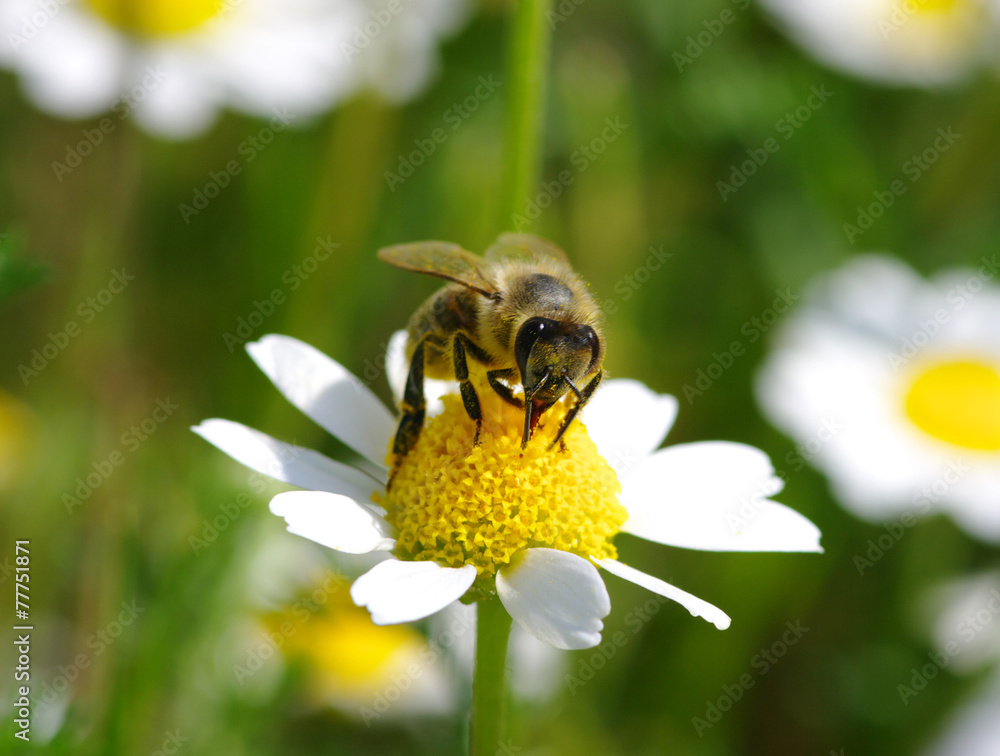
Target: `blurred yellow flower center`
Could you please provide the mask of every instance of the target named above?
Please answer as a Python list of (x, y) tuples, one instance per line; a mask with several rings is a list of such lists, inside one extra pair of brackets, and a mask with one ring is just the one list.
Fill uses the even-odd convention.
[(269, 631), (285, 637), (284, 651), (288, 656), (305, 659), (314, 678), (317, 692), (322, 695), (365, 697), (381, 689), (389, 680), (390, 676), (418, 656), (425, 643), (421, 635), (407, 625), (375, 626), (368, 612), (353, 605), (344, 591), (342, 596), (335, 596), (329, 607), (304, 621), (291, 610), (265, 616), (264, 622)]
[(908, 417), (922, 430), (936, 438), (964, 448), (989, 451), (1000, 451), (1000, 374), (995, 367), (975, 361), (959, 361), (935, 365), (919, 374), (910, 387), (905, 399), (905, 407)]
[(944, 14), (952, 12), (960, 6), (968, 4), (966, 0), (908, 0), (908, 2), (904, 1), (896, 4), (908, 9), (915, 9), (913, 12), (926, 15), (939, 14)]
[(223, 8), (223, 0), (85, 0), (86, 4), (99, 16), (117, 29), (133, 35), (149, 37), (163, 37), (183, 34), (197, 28), (218, 15)]
[(432, 560), (455, 567), (470, 564), (477, 566), (480, 589), (489, 591), (493, 574), (523, 548), (550, 547), (587, 557), (616, 557), (616, 551), (610, 541), (628, 516), (616, 498), (620, 488), (615, 472), (600, 455), (582, 423), (575, 421), (565, 436), (566, 450), (548, 448), (568, 408), (560, 402), (546, 413), (525, 449), (521, 449), (523, 412), (501, 402), (488, 387), (477, 390), (483, 404), (484, 422), (479, 445), (473, 445), (475, 427), (458, 396), (445, 396), (445, 411), (425, 424), (418, 441), (397, 469), (383, 503), (388, 521), (399, 530), (396, 555), (405, 560)]
[(0, 390), (0, 494), (10, 487), (27, 465), (34, 434), (34, 424), (30, 413), (27, 408), (12, 397)]

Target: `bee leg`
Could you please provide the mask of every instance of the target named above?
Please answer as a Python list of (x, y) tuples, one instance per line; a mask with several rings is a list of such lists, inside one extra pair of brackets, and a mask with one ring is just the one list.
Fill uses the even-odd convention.
[(513, 394), (512, 389), (507, 385), (499, 382), (499, 378), (511, 379), (515, 374), (514, 369), (499, 369), (487, 372), (487, 378), (490, 385), (500, 398), (512, 405), (520, 409), (524, 409), (524, 402)]
[(476, 430), (474, 440), (474, 445), (478, 445), (482, 424), (482, 415), (480, 403), (474, 387), (469, 378), (469, 372), (467, 363), (465, 343), (467, 339), (463, 334), (458, 333), (453, 340), (453, 364), (455, 376), (459, 382), (462, 399), (466, 410), (470, 418), (476, 422)]
[(393, 454), (400, 458), (406, 455), (416, 442), (422, 429), (425, 416), (425, 401), (423, 389), (424, 371), (424, 341), (422, 340), (415, 349), (411, 361), (401, 406), (402, 415), (393, 445)]
[(560, 449), (565, 451), (565, 445), (563, 441), (563, 437), (568, 428), (579, 412), (587, 403), (590, 399), (601, 381), (603, 371), (598, 371), (595, 376), (585, 388), (581, 391), (576, 388), (572, 383), (567, 382), (572, 390), (576, 394), (577, 400), (573, 408), (569, 411), (564, 419), (556, 436), (549, 448), (551, 450), (558, 442), (560, 445)]

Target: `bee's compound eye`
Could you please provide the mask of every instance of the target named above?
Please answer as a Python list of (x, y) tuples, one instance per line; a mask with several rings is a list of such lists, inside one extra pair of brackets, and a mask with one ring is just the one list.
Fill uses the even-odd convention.
[(537, 317), (528, 319), (520, 328), (516, 337), (514, 347), (514, 354), (517, 365), (523, 379), (526, 373), (526, 367), (529, 355), (536, 342), (551, 332), (555, 324), (546, 318)]
[(590, 347), (592, 356), (590, 365), (591, 369), (598, 360), (600, 356), (600, 341), (594, 329), (589, 326), (581, 326), (581, 335), (585, 343)]

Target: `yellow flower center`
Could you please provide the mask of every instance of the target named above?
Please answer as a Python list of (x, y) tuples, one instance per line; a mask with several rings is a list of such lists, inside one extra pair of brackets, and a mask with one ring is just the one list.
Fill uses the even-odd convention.
[(944, 14), (951, 13), (961, 6), (967, 4), (966, 0), (909, 0), (909, 4), (905, 3), (899, 3), (914, 12), (921, 15)]
[(28, 409), (10, 395), (0, 391), (0, 493), (9, 488), (27, 467), (34, 436), (34, 425), (32, 417)]
[(905, 397), (906, 414), (915, 425), (935, 438), (964, 448), (988, 451), (1000, 451), (1000, 372), (994, 367), (984, 363), (969, 360), (937, 364), (921, 372), (912, 383)]
[(132, 35), (148, 37), (166, 37), (187, 33), (201, 26), (219, 14), (223, 7), (223, 0), (84, 0), (91, 10), (115, 28)]
[(614, 471), (601, 456), (582, 423), (575, 420), (565, 435), (565, 450), (548, 448), (568, 408), (561, 402), (546, 412), (525, 449), (521, 448), (523, 412), (501, 401), (489, 387), (477, 388), (484, 412), (484, 423), (478, 446), (473, 444), (475, 426), (457, 395), (444, 397), (445, 411), (426, 423), (415, 446), (399, 465), (383, 502), (388, 520), (399, 532), (395, 556), (405, 560), (433, 560), (456, 568), (469, 563), (477, 567), (478, 580), (474, 590), (491, 593), (494, 573), (524, 548), (549, 547), (586, 557), (614, 558), (617, 554), (610, 540), (628, 517), (616, 496), (621, 489)]
[(364, 697), (378, 691), (388, 683), (392, 674), (417, 657), (425, 642), (420, 634), (407, 625), (376, 626), (365, 609), (354, 606), (345, 590), (331, 600), (330, 606), (305, 620), (292, 609), (268, 615), (262, 619), (268, 630), (285, 638), (284, 651), (289, 657), (305, 659), (314, 678), (317, 692), (342, 697)]
[(983, 4), (969, 0), (897, 0), (881, 7), (881, 18), (877, 26), (882, 38), (900, 54), (915, 55), (920, 58), (949, 60), (964, 58), (981, 43), (989, 28)]

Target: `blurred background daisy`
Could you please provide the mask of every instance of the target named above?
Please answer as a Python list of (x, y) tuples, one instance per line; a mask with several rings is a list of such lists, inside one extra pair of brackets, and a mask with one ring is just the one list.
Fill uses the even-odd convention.
[[(232, 635), (220, 643), (220, 669), (239, 696), (260, 700), (272, 699), (282, 686), (294, 687), (300, 712), (313, 713), (329, 707), (367, 726), (386, 725), (416, 717), (454, 715), (465, 696), (466, 681), (447, 644), (433, 643), (411, 625), (384, 628), (373, 625), (367, 611), (354, 605), (348, 593), (352, 576), (329, 562), (321, 552), (307, 544), (266, 535), (247, 572), (247, 612), (232, 627)], [(475, 633), (465, 625), (457, 635)]]
[(807, 51), (825, 63), (886, 85), (933, 86), (955, 82), (977, 68), (996, 68), (1000, 63), (1000, 10), (994, 0), (761, 0), (761, 4), (771, 12), (776, 23), (783, 28)]
[[(977, 267), (941, 271), (927, 281), (898, 259), (884, 255), (863, 255), (812, 282), (798, 311), (781, 326), (757, 381), (757, 394), (765, 415), (799, 442), (809, 462), (827, 474), (836, 498), (859, 517), (887, 524), (853, 560), (859, 577), (872, 570), (926, 516), (945, 512), (973, 538), (997, 544), (1000, 538), (1000, 292), (995, 282), (1000, 266), (997, 255), (982, 256)], [(928, 756), (984, 756), (996, 752), (1000, 739), (995, 716), (1000, 655), (1000, 582), (994, 572), (956, 579), (926, 591), (932, 608), (917, 626), (931, 629), (936, 649), (895, 686), (901, 705), (908, 706), (938, 675), (968, 675), (990, 668), (991, 679), (979, 682), (980, 691), (968, 699), (925, 752)]]
[(809, 461), (827, 474), (838, 498), (855, 513), (875, 521), (947, 511), (973, 537), (1000, 543), (1000, 328), (1000, 288), (993, 282), (1000, 270), (997, 255), (982, 258), (979, 267), (941, 272), (930, 283), (893, 257), (864, 256), (813, 284), (796, 313), (783, 324), (757, 383), (761, 405), (770, 418), (801, 443), (819, 441)]
[(996, 752), (1000, 739), (1000, 724), (996, 716), (1000, 706), (1000, 572), (990, 571), (951, 581), (934, 589), (928, 596), (927, 607), (939, 661), (946, 662), (950, 672), (971, 677), (976, 681), (976, 692), (964, 700), (943, 731), (924, 752), (924, 756), (988, 756)]
[(465, 16), (465, 0), (285, 0), (23, 0), (4, 0), (0, 5), (0, 64), (18, 72), (24, 93), (37, 107), (62, 118), (81, 119), (109, 113), (118, 121), (134, 113), (137, 122), (156, 135), (187, 139), (209, 128), (219, 109), (229, 107), (262, 117), (308, 118), (322, 112), (367, 86), (391, 100), (406, 100), (422, 89), (437, 66), (437, 41), (455, 30)]

